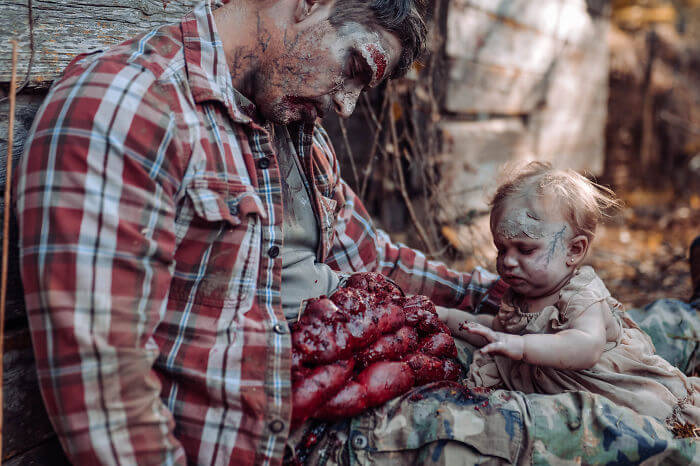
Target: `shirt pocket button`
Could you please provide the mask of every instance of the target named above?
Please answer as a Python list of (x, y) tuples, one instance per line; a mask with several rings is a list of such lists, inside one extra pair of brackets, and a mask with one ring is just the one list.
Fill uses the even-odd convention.
[(269, 427), (270, 431), (276, 434), (281, 433), (284, 429), (284, 423), (280, 420), (275, 420), (271, 422), (270, 421)]
[(270, 165), (270, 160), (268, 157), (264, 157), (260, 159), (259, 159), (257, 163), (258, 168), (261, 169), (268, 169)]
[(281, 335), (286, 333), (286, 329), (284, 324), (280, 323), (276, 323), (273, 328), (274, 332)]

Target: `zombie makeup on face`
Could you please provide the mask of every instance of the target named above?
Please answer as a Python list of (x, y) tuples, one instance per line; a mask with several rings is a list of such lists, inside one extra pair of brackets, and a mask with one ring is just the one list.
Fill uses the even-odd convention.
[(368, 87), (374, 87), (382, 81), (386, 73), (387, 63), (386, 53), (380, 43), (369, 43), (364, 45), (361, 49), (362, 55), (372, 72), (372, 76)]
[(531, 239), (539, 239), (543, 238), (545, 231), (544, 224), (540, 218), (531, 211), (526, 209), (516, 209), (504, 213), (501, 218), (496, 228), (496, 233), (506, 238), (511, 239), (523, 235)]
[(491, 225), (495, 244), (498, 250), (497, 265), (498, 272), (511, 287), (514, 293), (530, 299), (538, 299), (555, 294), (568, 280), (575, 269), (567, 266), (568, 244), (569, 238), (573, 230), (560, 213), (554, 201), (537, 196), (510, 197), (492, 212)]

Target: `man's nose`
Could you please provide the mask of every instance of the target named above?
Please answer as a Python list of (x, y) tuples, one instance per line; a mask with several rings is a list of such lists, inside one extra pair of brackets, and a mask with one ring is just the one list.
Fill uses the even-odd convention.
[(348, 118), (353, 112), (362, 89), (358, 87), (351, 87), (349, 88), (343, 88), (337, 91), (333, 96), (334, 107), (337, 114), (344, 118)]

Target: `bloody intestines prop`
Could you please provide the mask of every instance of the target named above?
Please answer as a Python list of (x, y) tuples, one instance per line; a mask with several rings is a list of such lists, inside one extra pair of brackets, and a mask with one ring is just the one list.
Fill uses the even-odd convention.
[(336, 419), (355, 416), (368, 408), (377, 406), (408, 391), (415, 386), (440, 380), (456, 380), (459, 375), (459, 365), (455, 362), (456, 348), (448, 328), (439, 320), (433, 303), (425, 296), (404, 297), (399, 288), (379, 273), (359, 273), (351, 276), (344, 285), (329, 298), (323, 297), (309, 300), (299, 321), (292, 325), (292, 343), (293, 423), (298, 424), (309, 418)]

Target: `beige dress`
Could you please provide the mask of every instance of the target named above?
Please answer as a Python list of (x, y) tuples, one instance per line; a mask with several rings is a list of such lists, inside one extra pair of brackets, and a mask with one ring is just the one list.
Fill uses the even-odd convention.
[(513, 297), (507, 292), (497, 316), (506, 333), (517, 334), (555, 333), (570, 328), (572, 321), (594, 303), (605, 303), (620, 327), (617, 339), (607, 342), (602, 357), (593, 368), (585, 370), (566, 370), (550, 367), (533, 365), (498, 355), (476, 353), (470, 368), (467, 383), (468, 387), (504, 388), (530, 393), (553, 394), (569, 391), (586, 391), (602, 395), (641, 414), (653, 416), (661, 420), (687, 422), (700, 426), (700, 378), (686, 376), (678, 369), (656, 354), (650, 338), (622, 310), (621, 304), (612, 297), (603, 283), (591, 267), (586, 266), (579, 269), (560, 293), (556, 305), (546, 307), (538, 313), (524, 314), (513, 303)]

